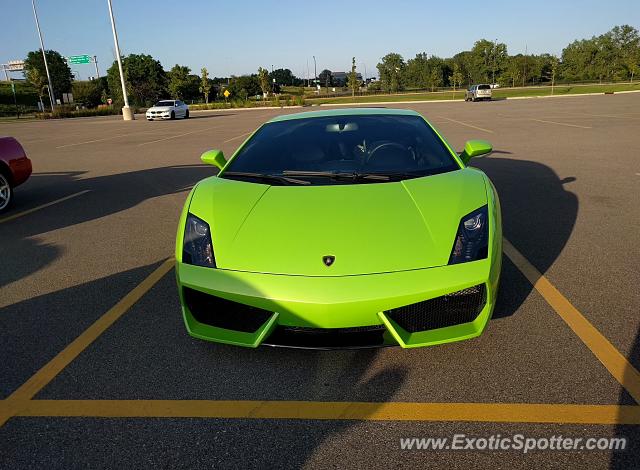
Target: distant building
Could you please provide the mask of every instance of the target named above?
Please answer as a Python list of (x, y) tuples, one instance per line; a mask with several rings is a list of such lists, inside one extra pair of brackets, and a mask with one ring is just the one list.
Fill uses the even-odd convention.
[[(342, 86), (346, 86), (348, 78), (348, 72), (334, 72), (333, 71), (332, 76), (333, 85), (341, 87)], [(360, 73), (356, 73), (357, 78), (360, 82), (363, 79), (361, 74)]]

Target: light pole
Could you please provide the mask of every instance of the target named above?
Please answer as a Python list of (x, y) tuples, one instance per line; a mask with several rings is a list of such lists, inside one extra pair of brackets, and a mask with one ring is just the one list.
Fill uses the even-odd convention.
[(495, 84), (495, 75), (496, 61), (496, 57), (498, 50), (498, 46), (497, 39), (495, 39), (493, 49), (494, 49), (493, 56), (492, 76), (492, 84)]
[(315, 56), (313, 56), (314, 62), (314, 85), (316, 88), (317, 90), (317, 67), (316, 60)]
[(134, 116), (129, 106), (128, 98), (124, 78), (121, 56), (116, 29), (111, 0), (107, 0), (111, 22), (113, 35), (114, 39), (116, 56), (119, 69), (120, 76), (123, 96), (124, 102), (124, 106), (122, 109), (123, 120), (134, 120)]
[(367, 77), (367, 72), (366, 63), (363, 63), (365, 75), (364, 73), (364, 85), (367, 90), (368, 90)]
[(97, 56), (94, 55), (93, 57), (96, 73), (96, 79), (98, 79), (100, 78), (98, 66), (97, 60)]
[(50, 75), (47, 62), (43, 40), (41, 32), (38, 18), (35, 4), (35, 0), (32, 0), (32, 4), (34, 15), (35, 20), (43, 57), (49, 88), (49, 94), (52, 112), (54, 112), (55, 100), (54, 92)]

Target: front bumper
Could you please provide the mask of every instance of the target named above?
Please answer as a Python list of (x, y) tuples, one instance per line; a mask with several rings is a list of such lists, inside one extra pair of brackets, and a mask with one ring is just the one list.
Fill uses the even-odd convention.
[[(176, 272), (185, 325), (190, 335), (202, 339), (241, 346), (256, 347), (262, 344), (270, 344), (269, 338), (278, 336), (282, 328), (330, 331), (349, 331), (367, 327), (384, 329), (384, 345), (398, 345), (407, 348), (439, 344), (471, 338), (481, 334), (494, 309), (500, 273), (501, 255), (483, 260), (448, 266), (407, 271), (353, 276), (315, 277), (265, 274), (206, 268), (177, 263)], [(392, 319), (391, 310), (444, 296), (480, 285), (484, 286), (484, 303), (471, 321), (445, 327), (409, 332)], [(241, 331), (198, 322), (185, 301), (185, 288), (190, 289), (268, 312), (255, 331)]]
[(162, 120), (167, 120), (171, 119), (171, 117), (170, 113), (156, 114), (151, 114), (147, 113), (146, 115), (146, 119), (151, 120), (157, 120), (155, 119)]

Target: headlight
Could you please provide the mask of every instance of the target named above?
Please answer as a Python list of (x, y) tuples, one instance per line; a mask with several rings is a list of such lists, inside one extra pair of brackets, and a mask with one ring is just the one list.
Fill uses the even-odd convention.
[(191, 214), (188, 214), (185, 226), (182, 260), (185, 263), (198, 266), (216, 268), (209, 226), (206, 222)]
[(488, 215), (487, 206), (485, 205), (462, 218), (457, 233), (449, 261), (449, 265), (484, 259), (488, 256)]

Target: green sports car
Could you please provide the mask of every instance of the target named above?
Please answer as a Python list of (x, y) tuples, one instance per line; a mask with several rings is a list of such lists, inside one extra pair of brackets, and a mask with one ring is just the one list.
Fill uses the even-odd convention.
[(501, 269), (502, 245), (501, 213), (496, 189), (483, 172), (466, 166), (470, 158), (492, 152), (488, 141), (468, 140), (462, 153), (458, 154), (419, 113), (407, 110), (362, 108), (280, 115), (258, 128), (227, 161), (219, 149), (202, 154), (202, 161), (219, 167), (219, 173), (198, 183), (189, 194), (179, 222), (175, 258), (180, 301), (187, 330), (193, 337), (252, 348), (262, 344), (306, 348), (349, 348), (397, 345), (407, 348), (439, 344), (479, 336), (485, 327), (494, 308)]

